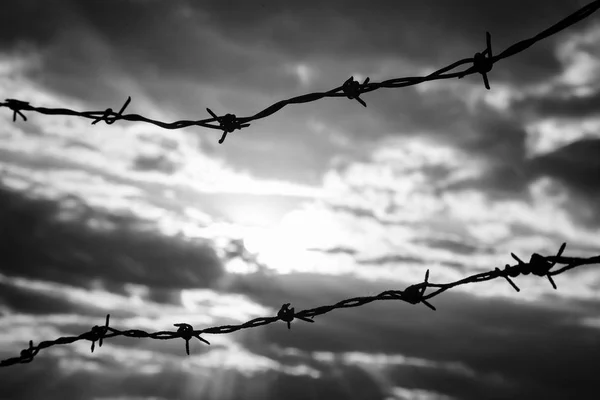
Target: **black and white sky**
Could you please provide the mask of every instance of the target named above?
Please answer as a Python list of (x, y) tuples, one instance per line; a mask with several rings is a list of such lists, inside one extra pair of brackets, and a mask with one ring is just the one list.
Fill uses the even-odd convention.
[[(186, 322), (197, 328), (244, 322), (255, 317), (275, 315), (281, 304), (291, 302), (297, 311), (420, 282), (428, 268), (433, 283), (445, 283), (512, 263), (511, 251), (526, 258), (534, 252), (550, 255), (567, 241), (566, 255), (584, 257), (600, 254), (600, 12), (511, 58), (497, 63), (489, 75), (492, 90), (486, 90), (479, 75), (397, 89), (382, 89), (363, 95), (368, 107), (340, 97), (288, 107), (231, 135), (219, 146), (220, 131), (201, 128), (168, 130), (148, 124), (120, 121), (110, 125), (73, 117), (30, 114), (14, 123), (9, 109), (0, 112), (0, 359), (16, 356), (29, 343), (82, 333), (111, 314), (111, 325), (121, 329), (174, 330), (173, 323)], [(491, 32), (495, 53), (541, 31), (588, 3), (580, 0), (245, 1), (137, 0), (21, 0), (3, 3), (0, 15), (0, 99), (15, 98), (38, 106), (84, 110), (118, 108), (131, 95), (128, 111), (163, 121), (209, 118), (205, 108), (246, 117), (288, 97), (340, 86), (349, 76), (374, 81), (425, 74), (485, 49), (485, 31)], [(317, 317), (314, 325), (295, 321), (290, 331), (284, 323), (207, 337), (211, 346), (193, 341), (187, 357), (181, 340), (112, 339), (91, 355), (89, 341), (43, 350), (32, 363), (0, 369), (0, 399), (99, 400), (252, 399), (454, 400), (464, 399), (589, 399), (598, 397), (597, 372), (600, 361), (600, 270), (592, 264), (556, 276), (557, 291), (544, 278), (517, 277), (518, 294), (503, 279), (458, 287), (431, 300), (437, 311), (400, 302), (378, 302)]]

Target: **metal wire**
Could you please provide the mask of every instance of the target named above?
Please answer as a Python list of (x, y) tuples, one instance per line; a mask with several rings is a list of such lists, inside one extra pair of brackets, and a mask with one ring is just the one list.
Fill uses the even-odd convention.
[[(492, 55), (491, 34), (486, 31), (486, 49), (482, 52), (475, 53), (473, 57), (461, 59), (426, 76), (394, 78), (380, 82), (373, 82), (367, 77), (362, 84), (357, 82), (351, 77), (345, 81), (343, 85), (324, 92), (314, 92), (279, 101), (273, 104), (251, 116), (241, 117), (228, 113), (220, 117), (208, 108), (206, 109), (212, 118), (197, 120), (183, 120), (172, 122), (165, 122), (148, 118), (138, 114), (122, 114), (131, 100), (130, 96), (118, 112), (114, 112), (111, 107), (103, 111), (77, 111), (69, 109), (57, 108), (35, 107), (28, 102), (14, 99), (7, 99), (0, 103), (0, 107), (6, 107), (13, 111), (13, 122), (19, 116), (26, 121), (23, 111), (32, 112), (48, 115), (58, 115), (75, 116), (94, 120), (92, 124), (102, 121), (111, 124), (118, 120), (123, 120), (150, 123), (165, 129), (178, 129), (193, 126), (199, 126), (223, 131), (219, 143), (223, 143), (228, 133), (250, 126), (250, 122), (265, 118), (277, 112), (288, 105), (312, 102), (329, 97), (345, 97), (356, 101), (366, 108), (366, 102), (359, 96), (381, 88), (397, 88), (416, 85), (424, 82), (438, 80), (460, 78), (477, 73), (481, 75), (486, 89), (490, 89), (488, 74), (497, 62), (520, 53), (539, 41), (549, 37), (581, 21), (597, 11), (600, 6), (600, 0), (596, 0), (583, 7), (545, 30), (534, 36), (516, 43), (496, 55)], [(448, 73), (456, 68), (466, 64), (472, 65), (463, 71)]]
[[(55, 345), (68, 344), (82, 340), (91, 341), (91, 351), (94, 352), (96, 341), (101, 348), (104, 339), (120, 336), (166, 340), (180, 338), (185, 341), (186, 352), (189, 356), (189, 340), (195, 338), (209, 345), (210, 343), (200, 335), (209, 334), (226, 334), (244, 329), (253, 328), (281, 321), (286, 322), (289, 330), (294, 319), (299, 319), (303, 321), (313, 323), (316, 316), (322, 315), (337, 309), (357, 307), (379, 300), (401, 300), (414, 306), (421, 303), (435, 311), (435, 307), (427, 301), (451, 288), (470, 283), (482, 282), (502, 277), (517, 291), (521, 291), (511, 279), (519, 276), (532, 274), (541, 277), (547, 277), (555, 290), (557, 287), (552, 277), (579, 266), (600, 263), (600, 255), (588, 258), (565, 257), (561, 256), (567, 244), (563, 243), (556, 256), (542, 256), (536, 253), (532, 254), (528, 262), (523, 262), (515, 254), (511, 254), (518, 264), (514, 265), (505, 264), (504, 269), (496, 268), (492, 271), (476, 274), (451, 283), (439, 284), (429, 282), (429, 269), (426, 273), (424, 281), (420, 283), (411, 285), (403, 290), (388, 290), (374, 296), (358, 297), (344, 300), (332, 305), (327, 305), (300, 311), (296, 313), (293, 307), (289, 309), (290, 303), (284, 303), (276, 316), (257, 318), (238, 325), (225, 325), (196, 330), (190, 325), (186, 323), (178, 323), (173, 325), (179, 328), (175, 331), (167, 331), (147, 332), (136, 329), (122, 331), (109, 326), (110, 315), (107, 315), (104, 326), (94, 326), (88, 331), (77, 336), (61, 337), (55, 340), (43, 341), (36, 346), (30, 340), (28, 348), (21, 351), (20, 356), (7, 359), (0, 361), (0, 367), (5, 367), (13, 365), (31, 362), (40, 351)], [(566, 265), (555, 271), (550, 271), (557, 263)], [(428, 288), (437, 289), (426, 295), (425, 293)]]

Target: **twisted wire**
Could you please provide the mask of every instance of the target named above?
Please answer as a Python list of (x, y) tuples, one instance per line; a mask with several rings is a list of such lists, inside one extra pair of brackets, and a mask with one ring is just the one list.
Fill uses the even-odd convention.
[[(563, 243), (555, 256), (542, 256), (534, 252), (527, 263), (511, 252), (511, 256), (518, 262), (514, 265), (506, 264), (503, 269), (497, 268), (491, 271), (476, 274), (451, 283), (439, 284), (429, 282), (429, 269), (426, 272), (424, 281), (407, 287), (403, 290), (388, 290), (373, 296), (356, 297), (344, 300), (332, 305), (321, 306), (296, 312), (290, 303), (283, 304), (276, 316), (256, 318), (238, 325), (224, 325), (197, 330), (187, 323), (173, 324), (179, 329), (171, 331), (146, 332), (138, 329), (120, 330), (109, 326), (110, 315), (106, 315), (105, 326), (95, 326), (89, 331), (76, 336), (61, 337), (55, 340), (43, 341), (36, 346), (30, 340), (28, 349), (21, 350), (20, 356), (0, 361), (0, 367), (6, 367), (18, 364), (31, 362), (40, 351), (55, 345), (69, 344), (82, 340), (91, 341), (91, 351), (94, 351), (96, 341), (101, 348), (104, 339), (120, 336), (164, 340), (180, 338), (185, 341), (186, 354), (189, 354), (189, 342), (193, 337), (209, 345), (211, 344), (200, 335), (207, 334), (226, 334), (244, 329), (253, 328), (281, 321), (285, 322), (289, 330), (294, 319), (299, 319), (306, 322), (315, 323), (314, 318), (337, 309), (358, 307), (375, 301), (386, 300), (401, 300), (409, 304), (416, 305), (422, 303), (435, 312), (436, 308), (427, 301), (452, 288), (470, 283), (484, 282), (501, 277), (505, 279), (517, 292), (521, 291), (511, 278), (531, 274), (548, 279), (556, 291), (557, 287), (552, 277), (579, 266), (600, 263), (600, 255), (588, 258), (564, 257), (562, 254), (567, 244)], [(556, 264), (565, 264), (560, 269), (550, 271)], [(428, 288), (437, 289), (425, 295)]]
[[(103, 121), (110, 125), (119, 120), (123, 120), (150, 123), (165, 129), (178, 129), (195, 126), (223, 131), (219, 144), (223, 143), (228, 133), (250, 126), (250, 122), (265, 118), (277, 112), (288, 105), (312, 102), (325, 98), (336, 97), (344, 97), (356, 101), (365, 107), (367, 103), (359, 96), (381, 88), (397, 88), (415, 85), (429, 81), (458, 78), (460, 79), (476, 73), (481, 75), (486, 89), (490, 90), (488, 74), (498, 61), (515, 55), (525, 50), (534, 44), (567, 28), (590, 16), (600, 8), (600, 0), (596, 0), (590, 3), (534, 36), (520, 41), (512, 45), (497, 55), (492, 54), (491, 34), (486, 31), (486, 49), (481, 52), (476, 52), (473, 57), (461, 59), (426, 76), (394, 78), (380, 82), (373, 82), (367, 77), (362, 84), (354, 81), (354, 77), (350, 77), (340, 86), (324, 92), (314, 92), (279, 101), (273, 104), (251, 116), (245, 117), (238, 117), (234, 114), (228, 113), (222, 116), (217, 115), (207, 108), (212, 118), (197, 120), (181, 120), (173, 122), (165, 122), (148, 118), (138, 114), (122, 114), (131, 100), (130, 96), (119, 112), (114, 112), (111, 107), (103, 111), (77, 111), (69, 109), (57, 108), (36, 107), (27, 102), (14, 99), (7, 99), (0, 103), (0, 107), (6, 107), (13, 111), (13, 121), (19, 116), (26, 121), (23, 111), (32, 112), (48, 115), (58, 115), (75, 116), (94, 120), (92, 124)], [(472, 64), (467, 69), (457, 72), (448, 72), (466, 64)]]

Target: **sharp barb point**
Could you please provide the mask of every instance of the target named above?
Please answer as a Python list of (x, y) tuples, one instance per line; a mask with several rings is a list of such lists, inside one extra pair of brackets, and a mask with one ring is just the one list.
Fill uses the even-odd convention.
[(563, 242), (557, 254), (557, 257), (560, 257), (565, 249), (567, 244), (565, 243), (567, 242)]

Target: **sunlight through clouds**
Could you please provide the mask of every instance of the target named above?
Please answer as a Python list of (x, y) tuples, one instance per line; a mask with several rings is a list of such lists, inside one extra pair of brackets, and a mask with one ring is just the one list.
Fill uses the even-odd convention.
[[(363, 93), (367, 108), (344, 96), (292, 104), (217, 143), (219, 128), (164, 129), (153, 124), (121, 120), (112, 124), (79, 117), (24, 111), (26, 122), (5, 106), (0, 113), (0, 344), (2, 358), (17, 357), (30, 343), (80, 335), (106, 320), (114, 330), (176, 331), (175, 324), (188, 323), (197, 331), (277, 315), (282, 303), (303, 310), (421, 283), (426, 272), (434, 286), (514, 263), (511, 252), (526, 260), (532, 253), (551, 254), (566, 241), (566, 256), (592, 257), (600, 251), (597, 174), (599, 74), (598, 23), (591, 18), (495, 66), (489, 74), (491, 90), (484, 89), (479, 75), (457, 79), (437, 79), (414, 86)], [(599, 276), (595, 265), (568, 271), (555, 279), (558, 289), (534, 275), (513, 277), (519, 292), (502, 279), (455, 287), (432, 301), (438, 311), (396, 301), (378, 301), (317, 316), (314, 324), (276, 320), (272, 325), (203, 335), (211, 345), (192, 339), (188, 356), (185, 337), (152, 341), (139, 331), (132, 337), (108, 337), (92, 354), (90, 338), (42, 349), (34, 362), (2, 370), (1, 400), (74, 398), (103, 400), (252, 399), (458, 400), (464, 398), (553, 398), (591, 397), (596, 377), (586, 365), (597, 360)], [(492, 32), (495, 54), (576, 10), (570, 0), (548, 1), (424, 2), (248, 2), (143, 0), (88, 2), (22, 0), (5, 4), (0, 29), (0, 99), (19, 99), (37, 107), (117, 111), (130, 95), (126, 112), (165, 122), (208, 118), (207, 106), (220, 115), (251, 116), (282, 99), (336, 87), (351, 76), (360, 82), (429, 74), (442, 66), (481, 51), (483, 32)]]

